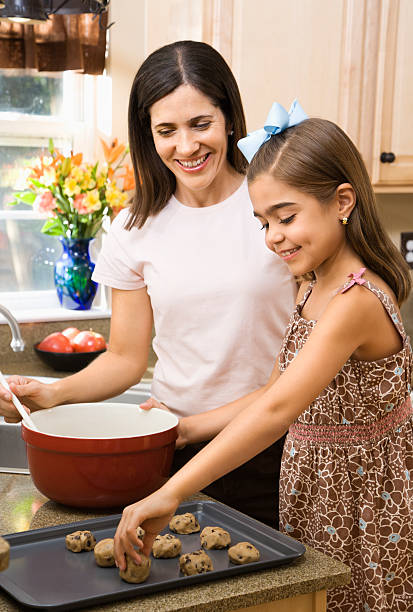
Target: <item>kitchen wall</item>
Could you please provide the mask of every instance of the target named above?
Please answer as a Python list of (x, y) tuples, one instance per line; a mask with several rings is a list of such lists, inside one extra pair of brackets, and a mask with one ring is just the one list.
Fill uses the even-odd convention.
[[(400, 232), (413, 231), (413, 194), (378, 194), (377, 198), (378, 206), (386, 228), (396, 245), (400, 248)], [(404, 323), (408, 334), (413, 340), (413, 293), (403, 306), (401, 310)]]

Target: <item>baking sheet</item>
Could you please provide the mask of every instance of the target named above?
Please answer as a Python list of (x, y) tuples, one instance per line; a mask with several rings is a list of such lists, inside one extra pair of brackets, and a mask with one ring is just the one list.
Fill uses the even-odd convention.
[[(113, 537), (121, 514), (3, 536), (11, 545), (9, 569), (0, 574), (0, 587), (23, 605), (43, 610), (73, 610), (81, 607), (118, 600), (169, 589), (241, 574), (288, 563), (301, 556), (305, 551), (305, 547), (297, 541), (219, 502), (207, 501), (196, 501), (182, 503), (175, 513), (192, 512), (197, 518), (202, 529), (206, 526), (221, 526), (231, 534), (231, 546), (241, 541), (248, 541), (258, 548), (262, 557), (258, 562), (242, 565), (235, 565), (229, 562), (227, 549), (206, 551), (213, 561), (214, 571), (194, 576), (185, 576), (179, 572), (179, 557), (172, 559), (155, 559), (151, 557), (152, 563), (150, 576), (146, 582), (139, 584), (129, 584), (120, 579), (117, 568), (100, 568), (95, 562), (93, 552), (72, 553), (65, 548), (65, 536), (77, 530), (91, 530), (98, 541), (104, 538)], [(201, 549), (199, 533), (178, 536), (182, 543), (182, 554)], [(166, 528), (160, 533), (169, 533), (170, 529)]]

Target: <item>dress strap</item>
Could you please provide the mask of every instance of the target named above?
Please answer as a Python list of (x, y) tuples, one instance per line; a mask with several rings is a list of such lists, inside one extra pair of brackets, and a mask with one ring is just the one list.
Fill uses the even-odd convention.
[(381, 302), (386, 310), (403, 340), (406, 341), (407, 335), (399, 314), (393, 302), (388, 294), (372, 283), (362, 277), (367, 268), (362, 268), (356, 273), (349, 274), (349, 279), (337, 293), (343, 293), (356, 284), (364, 286), (375, 294)]
[(301, 313), (302, 310), (311, 293), (315, 283), (315, 280), (312, 280), (309, 284), (301, 300), (297, 306), (297, 310)]

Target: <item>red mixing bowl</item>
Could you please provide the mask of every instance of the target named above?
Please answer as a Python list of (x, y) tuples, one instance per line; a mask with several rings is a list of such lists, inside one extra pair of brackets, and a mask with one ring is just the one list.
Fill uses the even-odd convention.
[(28, 463), (33, 482), (40, 492), (50, 499), (70, 506), (86, 508), (118, 508), (143, 498), (161, 486), (167, 479), (172, 462), (177, 434), (178, 418), (167, 411), (154, 408), (147, 412), (132, 404), (106, 403), (64, 405), (36, 412), (31, 415), (34, 422), (40, 431), (36, 432), (22, 423), (22, 436), (26, 443)]

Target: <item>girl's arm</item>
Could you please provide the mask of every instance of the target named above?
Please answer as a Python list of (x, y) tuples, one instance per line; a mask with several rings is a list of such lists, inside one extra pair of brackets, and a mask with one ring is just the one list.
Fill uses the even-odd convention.
[[(111, 327), (108, 350), (97, 358), (86, 368), (77, 373), (50, 384), (46, 384), (23, 377), (12, 377), (8, 379), (11, 388), (24, 405), (33, 411), (51, 407), (59, 404), (85, 402), (95, 402), (115, 396), (138, 382), (146, 370), (152, 331), (152, 310), (147, 291), (143, 289), (129, 291), (112, 289), (112, 308)], [(10, 395), (0, 384), (0, 413), (10, 422), (19, 421), (20, 417), (11, 401)]]
[[(145, 499), (125, 508), (115, 536), (116, 561), (121, 568), (125, 566), (124, 554), (127, 553), (139, 563), (139, 557), (133, 546), (139, 545), (136, 535), (136, 527), (142, 524), (146, 532), (143, 551), (148, 554), (154, 538), (168, 522), (182, 500), (244, 463), (269, 446), (286, 432), (289, 426), (330, 382), (356, 349), (377, 333), (376, 328), (377, 319), (371, 315), (371, 300), (365, 289), (356, 287), (350, 292), (333, 298), (302, 349), (288, 367), (263, 394), (234, 418), (219, 434), (160, 489)], [(380, 316), (388, 316), (382, 312)]]

